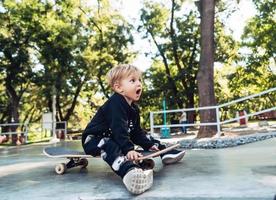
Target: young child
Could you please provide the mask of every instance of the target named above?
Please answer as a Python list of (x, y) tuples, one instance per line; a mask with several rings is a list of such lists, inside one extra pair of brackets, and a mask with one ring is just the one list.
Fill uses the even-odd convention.
[[(180, 124), (187, 124), (187, 116), (185, 111), (183, 111), (181, 115), (179, 120)], [(183, 126), (181, 127), (182, 133), (187, 134), (187, 130), (186, 126)]]
[[(100, 156), (105, 160), (115, 173), (121, 177), (126, 188), (133, 194), (140, 194), (149, 189), (153, 183), (153, 170), (142, 170), (134, 161), (142, 155), (134, 150), (134, 144), (141, 146), (145, 150), (161, 150), (167, 147), (149, 136), (140, 126), (140, 119), (139, 110), (135, 102), (139, 100), (142, 92), (141, 73), (135, 66), (125, 64), (113, 68), (108, 72), (107, 77), (108, 83), (114, 91), (114, 93), (99, 109), (84, 131), (82, 137), (82, 143), (85, 153), (94, 156)], [(185, 151), (173, 150), (161, 156), (163, 164), (170, 164), (179, 161), (183, 158)]]

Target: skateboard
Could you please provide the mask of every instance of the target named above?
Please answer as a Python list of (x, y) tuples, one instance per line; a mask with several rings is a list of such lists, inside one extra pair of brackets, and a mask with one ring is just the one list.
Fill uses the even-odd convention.
[[(70, 160), (66, 163), (60, 163), (55, 166), (55, 172), (60, 175), (64, 174), (67, 170), (68, 169), (73, 168), (79, 166), (81, 166), (81, 168), (86, 168), (88, 165), (88, 158), (93, 158), (93, 156), (89, 155), (88, 155), (83, 152), (78, 151), (62, 147), (47, 147), (43, 149), (43, 153), (47, 156), (53, 158), (66, 158)], [(176, 144), (171, 146), (170, 146), (165, 149), (158, 151), (152, 151), (136, 150), (139, 152), (143, 154), (143, 156), (138, 158), (138, 160), (134, 161), (137, 164), (143, 169), (153, 169), (155, 165), (153, 158), (158, 156), (164, 153), (180, 146), (180, 144)]]
[(67, 169), (73, 168), (79, 166), (81, 166), (81, 168), (86, 168), (88, 164), (88, 158), (92, 158), (92, 156), (90, 155), (88, 155), (83, 152), (78, 151), (62, 147), (47, 147), (43, 149), (43, 153), (47, 156), (53, 158), (65, 158), (69, 159), (69, 162), (65, 163), (60, 163), (55, 166), (55, 172), (60, 175), (64, 174), (65, 173)]

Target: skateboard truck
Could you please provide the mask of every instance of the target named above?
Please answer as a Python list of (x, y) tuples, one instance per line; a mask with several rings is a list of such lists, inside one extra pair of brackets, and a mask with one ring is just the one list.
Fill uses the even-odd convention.
[(65, 173), (67, 169), (73, 168), (79, 166), (83, 166), (80, 168), (86, 168), (88, 164), (88, 160), (85, 158), (67, 158), (71, 160), (66, 164), (64, 163), (60, 163), (56, 165), (55, 170), (56, 173), (61, 175)]

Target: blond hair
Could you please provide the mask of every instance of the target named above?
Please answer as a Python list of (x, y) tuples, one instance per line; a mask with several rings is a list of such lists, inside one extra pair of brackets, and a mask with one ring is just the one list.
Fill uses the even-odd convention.
[(133, 74), (138, 76), (141, 77), (142, 73), (138, 68), (132, 65), (128, 64), (121, 64), (115, 67), (114, 67), (110, 70), (109, 71), (106, 76), (108, 84), (112, 89), (114, 85), (114, 84), (119, 81), (126, 77), (127, 77)]

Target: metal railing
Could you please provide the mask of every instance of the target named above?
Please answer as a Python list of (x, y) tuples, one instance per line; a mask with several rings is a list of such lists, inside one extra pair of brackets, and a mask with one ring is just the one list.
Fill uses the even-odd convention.
[[(37, 134), (41, 134), (42, 135), (45, 128), (42, 127), (45, 126), (41, 123), (7, 123), (3, 124), (0, 124), (0, 135), (11, 135), (24, 136), (24, 142), (27, 143), (28, 143), (28, 139), (30, 132), (37, 132)], [(64, 140), (67, 136), (67, 122), (65, 121), (58, 121), (60, 122), (55, 122), (55, 126), (51, 126), (51, 127), (55, 127), (55, 134), (61, 133), (64, 134)], [(36, 127), (35, 130), (36, 131), (29, 130), (34, 127)], [(53, 123), (51, 122), (46, 122), (51, 124)]]
[[(28, 141), (28, 126), (27, 124), (19, 123), (7, 123), (5, 124), (0, 124), (0, 135), (17, 135), (19, 136), (23, 135), (25, 139), (26, 144)], [(2, 131), (6, 129), (9, 131)], [(4, 128), (1, 127), (6, 127)], [(21, 130), (18, 130), (19, 129)]]
[[(244, 116), (240, 116), (226, 120), (222, 121), (220, 121), (220, 110), (224, 107), (239, 103), (240, 102), (255, 98), (255, 97), (259, 97), (266, 94), (276, 91), (276, 88), (271, 88), (271, 89), (261, 92), (257, 94), (249, 95), (250, 96), (239, 98), (241, 99), (234, 100), (230, 102), (215, 106), (200, 107), (196, 108), (192, 108), (176, 109), (172, 110), (154, 111), (150, 112), (150, 130), (151, 134), (154, 133), (154, 128), (165, 128), (180, 127), (201, 126), (217, 126), (217, 136), (221, 136), (221, 125), (236, 121), (241, 119), (245, 119), (246, 117), (250, 117), (254, 116), (271, 111), (276, 110), (276, 106), (274, 106), (270, 108), (258, 111), (253, 113), (247, 114)], [(175, 124), (155, 125), (154, 122), (154, 115), (158, 114), (169, 113), (187, 112), (191, 111), (210, 110), (211, 110), (214, 109), (216, 113), (216, 122), (202, 123), (195, 123), (189, 124), (191, 123), (183, 124)]]

